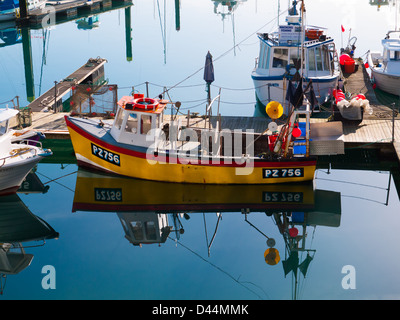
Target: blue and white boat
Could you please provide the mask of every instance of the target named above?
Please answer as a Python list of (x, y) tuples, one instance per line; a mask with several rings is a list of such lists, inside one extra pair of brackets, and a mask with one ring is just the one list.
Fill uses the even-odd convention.
[[(19, 15), (19, 0), (0, 0), (0, 22), (3, 21), (7, 21), (16, 19)], [(28, 11), (35, 9), (43, 9), (46, 4), (47, 0), (28, 0), (27, 3), (27, 7)]]
[(337, 55), (334, 40), (324, 34), (324, 29), (316, 27), (306, 27), (304, 10), (297, 11), (296, 7), (298, 1), (294, 0), (286, 20), (288, 24), (279, 26), (278, 31), (269, 34), (267, 33), (258, 34), (260, 45), (260, 50), (255, 67), (251, 75), (254, 83), (258, 105), (262, 106), (262, 112), (265, 116), (265, 106), (271, 101), (278, 101), (284, 108), (284, 114), (288, 114), (290, 110), (289, 104), (286, 100), (287, 89), (293, 84), (295, 88), (301, 79), (304, 88), (312, 80), (313, 89), (319, 104), (326, 101), (338, 84), (340, 73), (337, 61)]

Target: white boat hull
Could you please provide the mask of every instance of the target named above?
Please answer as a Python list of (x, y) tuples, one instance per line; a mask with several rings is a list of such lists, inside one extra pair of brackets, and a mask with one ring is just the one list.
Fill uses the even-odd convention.
[(368, 54), (367, 59), (371, 74), (378, 89), (393, 95), (400, 96), (400, 61), (398, 57), (400, 53), (400, 39), (391, 39), (388, 35), (392, 32), (389, 32), (386, 38), (382, 42), (384, 48), (383, 53), (370, 51)]
[(25, 159), (17, 162), (7, 163), (1, 166), (0, 162), (0, 195), (13, 193), (18, 190), (18, 189), (26, 177), (29, 173), (36, 165), (42, 158), (41, 156), (36, 156), (29, 159)]
[(378, 71), (371, 67), (371, 71), (372, 75), (377, 87), (378, 88), (383, 91), (397, 96), (400, 96), (400, 75), (398, 76), (388, 74), (381, 71)]
[[(286, 90), (284, 87), (283, 80), (258, 80), (253, 72), (253, 81), (255, 88), (256, 97), (259, 102), (265, 107), (270, 101), (276, 101), (280, 103), (284, 108), (284, 114), (288, 115), (289, 109), (289, 102), (286, 101)], [(336, 76), (322, 79), (316, 78), (310, 78), (305, 81), (303, 79), (303, 88), (306, 87), (309, 80), (313, 80), (313, 86), (315, 94), (320, 104), (324, 102), (328, 97), (332, 95), (332, 91), (336, 88), (339, 76), (339, 75)], [(286, 81), (286, 88), (288, 84), (288, 81)]]

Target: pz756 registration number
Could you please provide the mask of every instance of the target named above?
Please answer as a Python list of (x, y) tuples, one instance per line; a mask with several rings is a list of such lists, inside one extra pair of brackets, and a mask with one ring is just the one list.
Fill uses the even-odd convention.
[(98, 146), (92, 143), (91, 146), (92, 150), (92, 154), (98, 157), (99, 158), (116, 165), (119, 166), (120, 166), (120, 156), (117, 154), (113, 153)]
[(274, 169), (263, 169), (263, 178), (277, 178), (296, 177), (304, 177), (304, 168), (276, 168)]

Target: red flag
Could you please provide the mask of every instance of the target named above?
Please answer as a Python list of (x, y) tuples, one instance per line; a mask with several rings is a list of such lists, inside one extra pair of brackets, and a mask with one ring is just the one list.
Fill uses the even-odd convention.
[(344, 32), (345, 30), (342, 24), (341, 26), (341, 31)]

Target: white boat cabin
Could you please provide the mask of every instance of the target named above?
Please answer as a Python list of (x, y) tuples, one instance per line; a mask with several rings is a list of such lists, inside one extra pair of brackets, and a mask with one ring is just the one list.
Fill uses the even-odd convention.
[(390, 39), (389, 36), (390, 32), (389, 31), (387, 38), (383, 40), (382, 39), (383, 51), (383, 63), (384, 67), (388, 72), (396, 74), (400, 74), (400, 40), (399, 38), (395, 39)]
[(12, 118), (16, 116), (19, 112), (18, 110), (14, 109), (10, 109), (6, 108), (8, 109), (0, 109), (0, 137), (7, 133), (9, 128), (9, 123)]
[(145, 98), (141, 95), (135, 95), (134, 97), (130, 96), (123, 96), (118, 103), (118, 109), (111, 131), (111, 135), (117, 142), (129, 144), (133, 144), (139, 146), (148, 147), (155, 141), (150, 141), (146, 138), (150, 130), (161, 129), (163, 121), (163, 111), (166, 106), (166, 102), (164, 100), (160, 100)]
[(161, 243), (165, 242), (172, 229), (172, 227), (168, 225), (168, 218), (166, 214), (158, 214), (154, 212), (119, 212), (117, 213), (124, 230), (126, 239), (135, 246), (143, 244)]
[(260, 50), (257, 62), (256, 69), (257, 74), (271, 77), (275, 76), (280, 78), (285, 74), (293, 76), (296, 72), (296, 68), (301, 70), (301, 59), (303, 59), (303, 75), (306, 77), (317, 77), (333, 75), (335, 71), (334, 60), (335, 45), (333, 39), (323, 36), (321, 30), (306, 30), (306, 38), (305, 38), (303, 56), (301, 54), (301, 47), (299, 41), (295, 41), (296, 36), (287, 37), (284, 27), (290, 27), (295, 31), (290, 31), (300, 39), (302, 33), (294, 27), (301, 28), (300, 26), (281, 26), (279, 33), (267, 34), (259, 34), (260, 44)]

